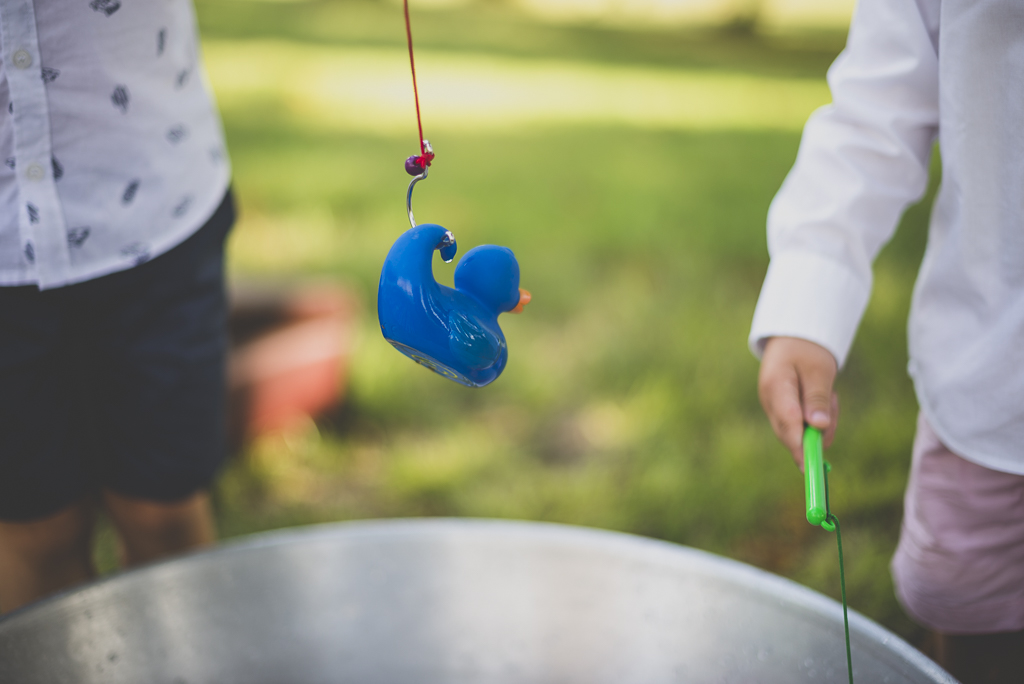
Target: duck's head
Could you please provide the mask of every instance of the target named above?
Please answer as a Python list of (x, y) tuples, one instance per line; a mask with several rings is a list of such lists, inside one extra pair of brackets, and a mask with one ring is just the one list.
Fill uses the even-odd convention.
[(504, 312), (519, 312), (530, 300), (530, 293), (519, 288), (520, 272), (517, 260), (510, 249), (493, 245), (483, 245), (472, 249), (461, 259), (454, 273), (454, 284), (456, 289), (472, 296), (497, 314)]

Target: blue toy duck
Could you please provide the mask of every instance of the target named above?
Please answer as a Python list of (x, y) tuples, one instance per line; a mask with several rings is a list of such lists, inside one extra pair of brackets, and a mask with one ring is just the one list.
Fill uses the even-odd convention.
[(433, 277), (432, 260), (434, 251), (439, 250), (444, 261), (451, 262), (458, 247), (451, 232), (437, 224), (420, 224), (405, 232), (389, 251), (382, 270), (378, 294), (378, 315), (383, 335), (394, 347), (420, 364), (458, 383), (472, 387), (482, 387), (496, 379), (504, 369), (508, 355), (506, 341), (496, 318), (503, 312), (519, 313), (530, 299), (530, 293), (519, 288), (519, 264), (510, 248), (484, 244), (471, 250), (459, 261), (454, 274), (454, 289), (438, 284)]

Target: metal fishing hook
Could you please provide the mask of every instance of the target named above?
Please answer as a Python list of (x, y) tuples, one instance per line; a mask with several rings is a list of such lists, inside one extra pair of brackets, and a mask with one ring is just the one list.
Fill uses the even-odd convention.
[(419, 181), (426, 178), (428, 174), (428, 167), (424, 166), (424, 169), (422, 173), (412, 178), (408, 188), (406, 201), (409, 220), (412, 227), (415, 228), (417, 224), (414, 217), (411, 203), (414, 186)]
[[(411, 227), (415, 228), (417, 224), (414, 217), (412, 207), (412, 195), (415, 184), (419, 181), (427, 178), (429, 169), (429, 163), (423, 162), (423, 172), (412, 178), (408, 187), (406, 200), (408, 216), (410, 221)], [(423, 146), (424, 156), (429, 155), (431, 159), (433, 156), (433, 151), (429, 141), (423, 139)]]

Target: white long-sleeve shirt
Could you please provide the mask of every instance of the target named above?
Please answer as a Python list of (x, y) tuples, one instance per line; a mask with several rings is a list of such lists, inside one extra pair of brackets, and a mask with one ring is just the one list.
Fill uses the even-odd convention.
[(219, 120), (200, 61), (191, 0), (0, 0), (0, 273), (0, 285), (35, 284), (44, 289), (78, 282), (130, 267), (174, 247), (198, 229), (213, 213), (226, 192), (230, 171)]
[(861, 0), (853, 18), (847, 46), (828, 73), (834, 103), (814, 113), (806, 126), (797, 160), (770, 208), (768, 222), (769, 267), (754, 316), (749, 343), (758, 356), (769, 336), (790, 336), (811, 340), (829, 349), (842, 367), (870, 296), (873, 259), (892, 234), (904, 209), (924, 193), (930, 152), (937, 135), (942, 152), (943, 180), (932, 212), (928, 244), (915, 289), (909, 323), (910, 370), (921, 408), (943, 443), (960, 456), (995, 470), (1024, 474), (1024, 3), (1020, 0)]

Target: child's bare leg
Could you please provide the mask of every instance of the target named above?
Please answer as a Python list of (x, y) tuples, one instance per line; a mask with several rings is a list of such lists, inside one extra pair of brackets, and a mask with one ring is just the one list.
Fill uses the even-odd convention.
[(1021, 681), (1024, 670), (1024, 631), (979, 635), (956, 635), (932, 634), (935, 660), (963, 684), (1015, 684)]
[(55, 592), (89, 580), (95, 575), (91, 557), (91, 543), (95, 512), (92, 500), (83, 500), (48, 517), (26, 522), (0, 522), (0, 612), (10, 611)]
[(200, 491), (181, 501), (170, 503), (157, 502), (126, 497), (107, 490), (103, 496), (105, 507), (121, 539), (124, 565), (130, 567), (212, 544), (216, 538), (208, 494)]

